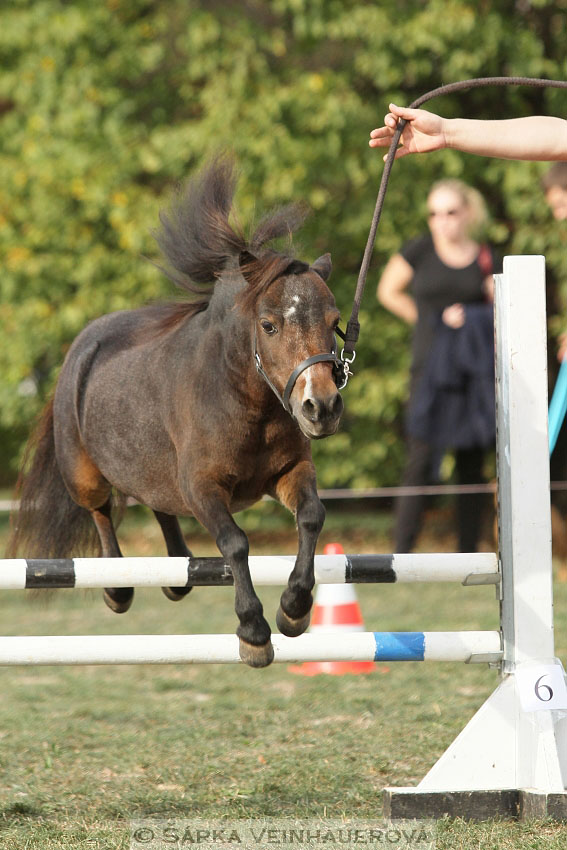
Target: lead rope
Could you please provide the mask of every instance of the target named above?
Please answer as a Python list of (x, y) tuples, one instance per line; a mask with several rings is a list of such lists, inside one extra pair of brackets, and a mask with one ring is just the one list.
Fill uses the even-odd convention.
[[(405, 119), (400, 119), (389, 149), (382, 176), (369, 234), (357, 282), (351, 315), (343, 337), (345, 343), (340, 357), (346, 366), (354, 361), (356, 355), (355, 348), (360, 330), (358, 316), (375, 241), (376, 234), (381, 215), (388, 182), (398, 144), (403, 130), (407, 122)], [(435, 97), (467, 89), (495, 85), (501, 86), (522, 85), (542, 88), (546, 87), (567, 88), (567, 81), (562, 81), (523, 77), (485, 77), (456, 82), (439, 87), (426, 93), (411, 103), (409, 108), (417, 108)]]

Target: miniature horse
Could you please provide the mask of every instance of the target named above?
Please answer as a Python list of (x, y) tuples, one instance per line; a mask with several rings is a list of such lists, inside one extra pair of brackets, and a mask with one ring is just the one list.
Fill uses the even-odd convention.
[[(153, 306), (106, 315), (92, 322), (76, 338), (65, 359), (52, 401), (47, 407), (32, 442), (33, 460), (20, 482), (21, 506), (10, 548), (12, 554), (21, 549), (27, 557), (63, 557), (75, 555), (99, 538), (98, 551), (105, 557), (121, 557), (111, 514), (111, 489), (152, 508), (162, 529), (170, 556), (190, 556), (176, 516), (193, 515), (212, 535), (234, 578), (240, 658), (252, 667), (264, 667), (274, 660), (270, 629), (251, 581), (248, 564), (249, 540), (231, 516), (269, 493), (297, 516), (299, 552), (275, 620), (281, 633), (296, 637), (308, 628), (314, 582), (314, 554), (325, 511), (318, 497), (309, 441), (335, 434), (343, 408), (340, 392), (342, 364), (336, 357), (335, 332), (340, 316), (326, 281), (332, 268), (328, 253), (310, 265), (265, 247), (271, 239), (290, 234), (303, 220), (297, 207), (284, 208), (262, 221), (249, 243), (228, 221), (236, 182), (231, 159), (219, 157), (179, 193), (170, 210), (160, 215), (161, 228), (155, 235), (166, 261), (165, 271), (179, 287), (201, 295), (199, 300)], [(133, 601), (133, 588), (106, 588), (103, 597), (113, 612), (124, 613)], [(179, 600), (192, 588), (163, 588), (169, 599)]]

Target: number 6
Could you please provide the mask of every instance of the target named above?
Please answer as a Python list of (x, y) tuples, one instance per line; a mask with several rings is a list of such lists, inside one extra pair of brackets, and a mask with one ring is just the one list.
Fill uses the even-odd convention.
[[(540, 676), (536, 682), (534, 687), (534, 691), (537, 698), (538, 699), (545, 702), (550, 701), (553, 697), (553, 691), (551, 687), (544, 684), (540, 685), (541, 680), (548, 674), (543, 674), (545, 675)], [(547, 698), (541, 695), (541, 692), (544, 688), (548, 693)]]

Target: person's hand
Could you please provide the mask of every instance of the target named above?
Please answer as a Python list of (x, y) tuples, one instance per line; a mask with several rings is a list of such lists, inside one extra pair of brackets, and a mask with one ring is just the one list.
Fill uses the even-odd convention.
[(461, 303), (456, 303), (445, 308), (442, 314), (442, 321), (451, 328), (456, 329), (461, 328), (465, 323), (466, 318), (465, 313), (465, 309)]
[(559, 347), (557, 357), (559, 362), (563, 361), (567, 355), (567, 331), (559, 335), (558, 340)]
[(389, 104), (390, 112), (385, 116), (384, 126), (371, 131), (369, 143), (370, 147), (389, 147), (395, 132), (399, 118), (407, 119), (407, 123), (402, 133), (400, 146), (396, 152), (396, 159), (411, 153), (424, 153), (439, 150), (447, 146), (445, 134), (446, 120), (435, 114), (421, 109), (412, 109)]

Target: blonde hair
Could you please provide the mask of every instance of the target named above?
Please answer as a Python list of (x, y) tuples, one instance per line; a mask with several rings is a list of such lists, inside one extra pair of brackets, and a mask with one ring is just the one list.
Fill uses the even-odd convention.
[(559, 188), (563, 190), (567, 190), (567, 161), (558, 161), (553, 164), (542, 178), (541, 183), (543, 189), (546, 194), (551, 188)]
[(469, 235), (473, 236), (480, 235), (486, 228), (488, 221), (488, 212), (484, 199), (479, 191), (460, 180), (455, 178), (449, 178), (438, 181), (432, 185), (428, 194), (428, 201), (433, 194), (439, 190), (447, 190), (452, 192), (458, 196), (464, 207), (468, 210), (469, 216), (469, 224), (468, 229)]

